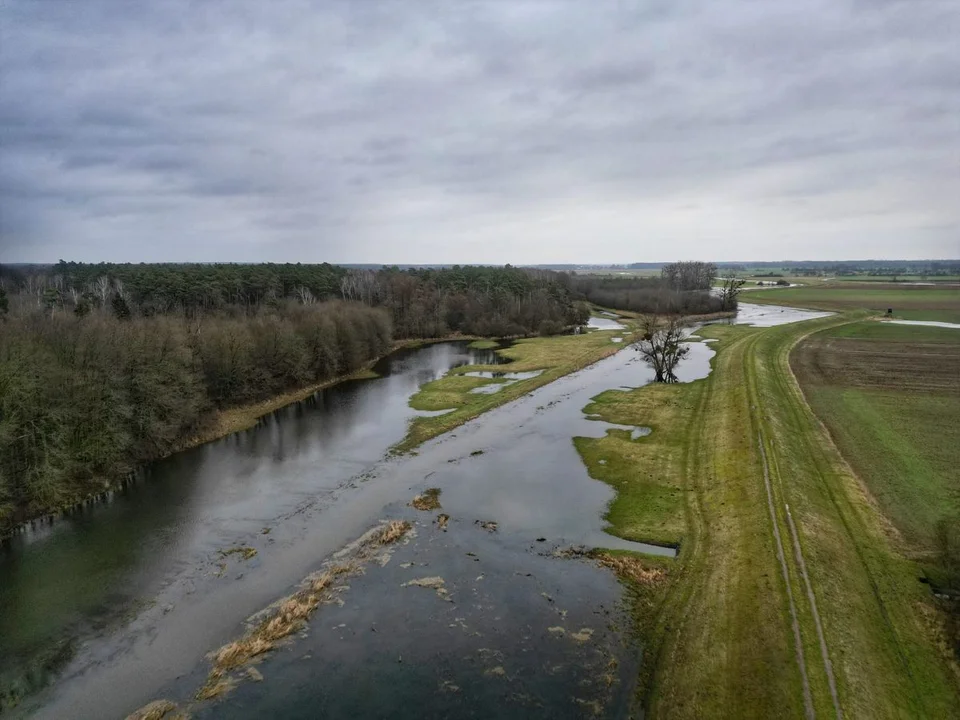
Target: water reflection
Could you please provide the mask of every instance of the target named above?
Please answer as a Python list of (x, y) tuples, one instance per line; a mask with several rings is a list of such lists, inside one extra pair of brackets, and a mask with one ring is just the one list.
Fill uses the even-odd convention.
[[(620, 323), (609, 317), (590, 316), (587, 327), (602, 330), (619, 330), (624, 329), (624, 326)], [(605, 313), (606, 315), (610, 315), (609, 313)]]
[(153, 463), (104, 502), (90, 503), (51, 525), (45, 523), (14, 537), (0, 552), (0, 673), (8, 672), (48, 645), (92, 628), (103, 628), (185, 567), (329, 491), (372, 466), (405, 434), (408, 421), (418, 413), (408, 407), (408, 399), (422, 383), (441, 377), (451, 368), (468, 364), (498, 364), (504, 361), (492, 350), (472, 349), (464, 342), (436, 344), (392, 354), (374, 368), (381, 378), (340, 383), (264, 418), (254, 428)]

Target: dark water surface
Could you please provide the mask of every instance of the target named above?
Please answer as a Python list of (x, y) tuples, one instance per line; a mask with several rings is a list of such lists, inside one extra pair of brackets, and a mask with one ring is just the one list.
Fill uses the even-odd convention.
[[(160, 696), (185, 704), (196, 717), (436, 717), (449, 716), (566, 717), (621, 715), (630, 698), (641, 651), (631, 644), (616, 579), (590, 561), (554, 557), (554, 550), (580, 546), (622, 548), (671, 555), (675, 550), (623, 541), (604, 532), (603, 511), (615, 493), (605, 484), (590, 479), (571, 441), (574, 436), (601, 436), (614, 426), (585, 417), (582, 408), (606, 389), (639, 387), (653, 376), (629, 349), (531, 392), (399, 458), (384, 458), (384, 451), (403, 436), (412, 412), (406, 403), (417, 387), (456, 365), (491, 361), (491, 352), (469, 350), (462, 344), (441, 344), (390, 358), (383, 379), (343, 384), (270, 417), (257, 428), (155, 464), (148, 475), (110, 503), (16, 542), (0, 563), (0, 643), (23, 655), (42, 641), (70, 635), (83, 639), (59, 681), (18, 710), (42, 717), (117, 718)], [(243, 634), (243, 620), (291, 591), (332, 554), (385, 517), (415, 520), (416, 534), (389, 563), (350, 580), (341, 605), (320, 607), (305, 634), (258, 665), (264, 681), (242, 684), (221, 703), (190, 703), (208, 668), (204, 654)], [(419, 513), (406, 505), (415, 493), (439, 487), (449, 529), (440, 530), (433, 513)], [(695, 342), (677, 373), (683, 381), (707, 376), (712, 349)], [(402, 583), (423, 576), (443, 576), (450, 598)], [(258, 554), (250, 559), (217, 552), (238, 545), (253, 547)], [(491, 533), (478, 523), (497, 523)]]
[(493, 350), (475, 350), (462, 343), (445, 343), (393, 354), (375, 368), (381, 379), (343, 382), (264, 418), (257, 427), (176, 455), (147, 467), (128, 487), (61, 520), (20, 534), (0, 550), (0, 674), (7, 682), (38, 657), (58, 653), (64, 660), (78, 639), (116, 625), (165, 585), (180, 579), (209, 558), (327, 496), (380, 461), (389, 447), (404, 436), (409, 419), (419, 414), (408, 407), (408, 399), (419, 386), (463, 364), (496, 364), (503, 361)]

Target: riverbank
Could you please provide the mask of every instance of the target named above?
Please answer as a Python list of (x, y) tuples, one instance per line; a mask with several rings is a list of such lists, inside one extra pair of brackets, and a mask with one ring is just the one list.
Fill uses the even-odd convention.
[(603, 393), (586, 410), (604, 421), (652, 428), (650, 435), (633, 439), (615, 430), (600, 439), (580, 438), (575, 441), (590, 474), (618, 490), (607, 516), (615, 535), (679, 541), (678, 559), (642, 558), (663, 580), (656, 585), (630, 581), (635, 591), (636, 622), (651, 659), (641, 671), (640, 690), (649, 716), (677, 718), (741, 716), (954, 717), (960, 702), (948, 652), (940, 643), (940, 622), (928, 587), (917, 581), (918, 567), (889, 542), (883, 519), (801, 395), (788, 363), (789, 351), (810, 333), (843, 325), (866, 315), (858, 313), (769, 328), (715, 325), (698, 331), (717, 352), (709, 378), (691, 383)]
[[(360, 370), (323, 381), (287, 391), (264, 400), (211, 412), (199, 431), (178, 441), (171, 450), (145, 460), (145, 465), (252, 428), (263, 418), (292, 404), (303, 401), (316, 393), (344, 382), (379, 377), (372, 369), (391, 354), (404, 349), (412, 349), (436, 343), (459, 341), (485, 342), (489, 340), (478, 336), (454, 334), (446, 337), (423, 339), (411, 339), (393, 342), (389, 352), (367, 362)], [(0, 543), (22, 532), (28, 527), (50, 523), (122, 487), (138, 469), (131, 467), (120, 477), (104, 481), (96, 490), (61, 506), (45, 508), (43, 512), (17, 519), (15, 523), (5, 526), (0, 525)]]

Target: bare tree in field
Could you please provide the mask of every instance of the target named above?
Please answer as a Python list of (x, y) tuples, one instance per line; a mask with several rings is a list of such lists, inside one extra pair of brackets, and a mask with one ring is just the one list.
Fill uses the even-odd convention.
[(691, 351), (688, 345), (682, 344), (684, 323), (681, 316), (644, 315), (641, 319), (640, 331), (641, 337), (633, 343), (634, 348), (638, 351), (645, 362), (655, 371), (655, 382), (673, 383), (679, 381), (674, 371), (679, 361)]
[(721, 310), (725, 311), (737, 309), (738, 297), (743, 286), (746, 282), (745, 280), (734, 276), (724, 278), (720, 290)]

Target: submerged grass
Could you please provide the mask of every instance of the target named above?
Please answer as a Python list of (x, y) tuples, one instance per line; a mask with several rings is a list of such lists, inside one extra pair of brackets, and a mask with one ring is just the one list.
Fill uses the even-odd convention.
[(258, 552), (255, 548), (248, 546), (239, 546), (219, 551), (220, 557), (228, 557), (232, 555), (240, 555), (245, 560), (249, 560), (256, 556)]
[[(764, 329), (729, 326), (704, 327), (698, 334), (718, 339), (711, 376), (692, 383), (603, 393), (586, 410), (612, 423), (652, 427), (651, 435), (631, 442), (627, 433), (612, 431), (599, 440), (578, 438), (576, 443), (592, 476), (610, 483), (618, 492), (607, 517), (615, 534), (633, 539), (681, 539), (677, 560), (642, 557), (632, 578), (630, 561), (606, 561), (630, 586), (647, 658), (638, 684), (649, 717), (804, 717), (804, 686), (808, 687), (815, 715), (836, 717), (829, 676), (834, 674), (839, 710), (846, 717), (960, 717), (957, 683), (938, 637), (939, 628), (929, 589), (917, 581), (918, 567), (897, 551), (884, 531), (885, 521), (806, 403), (787, 364), (790, 349), (806, 334), (864, 318), (856, 314)], [(771, 497), (768, 502), (763, 458), (757, 444), (758, 433), (763, 438)], [(800, 642), (797, 646), (791, 620), (790, 603), (796, 607)], [(778, 559), (776, 532), (786, 552)]]
[(178, 706), (172, 702), (167, 700), (156, 700), (126, 716), (126, 720), (189, 720), (189, 715), (180, 710)]
[(380, 548), (397, 542), (411, 530), (412, 526), (408, 521), (394, 520), (381, 525), (354, 544), (348, 557), (305, 579), (297, 591), (277, 602), (260, 614), (260, 619), (241, 637), (227, 644), (210, 654), (211, 668), (205, 683), (196, 693), (195, 700), (202, 701), (217, 698), (232, 690), (243, 679), (256, 675), (235, 673), (274, 649), (289, 636), (301, 630), (320, 605), (330, 599), (335, 591), (335, 583), (339, 577), (362, 572), (363, 566)]

